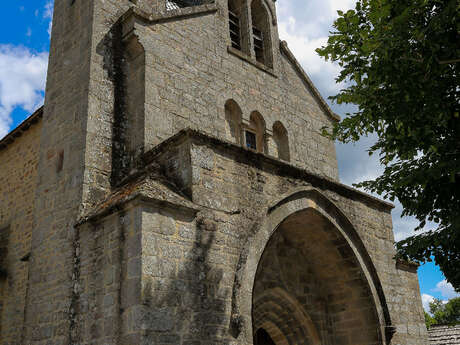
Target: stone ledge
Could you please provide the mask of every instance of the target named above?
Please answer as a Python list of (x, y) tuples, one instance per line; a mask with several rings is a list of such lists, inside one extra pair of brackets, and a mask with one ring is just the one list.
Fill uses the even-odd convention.
[(117, 212), (125, 208), (127, 204), (137, 200), (143, 202), (171, 208), (185, 212), (197, 213), (200, 209), (183, 195), (176, 192), (175, 186), (169, 185), (165, 178), (157, 174), (151, 166), (141, 174), (136, 174), (134, 180), (129, 182), (113, 191), (109, 196), (96, 205), (87, 213), (79, 217), (75, 225), (78, 226), (88, 222), (93, 223), (97, 223), (100, 219)]
[(149, 24), (154, 24), (166, 21), (180, 20), (181, 19), (194, 16), (210, 14), (214, 13), (218, 11), (218, 7), (215, 3), (207, 4), (183, 8), (175, 10), (166, 11), (159, 13), (148, 13), (135, 6), (132, 7), (122, 15), (121, 22), (126, 22), (133, 18), (141, 20)]
[[(150, 203), (154, 203), (179, 209), (189, 212), (197, 212), (202, 208), (193, 202), (178, 186), (166, 178), (163, 174), (157, 160), (174, 146), (183, 144), (187, 142), (192, 142), (207, 146), (211, 148), (229, 152), (237, 153), (239, 163), (255, 167), (262, 170), (275, 168), (276, 174), (283, 177), (299, 179), (307, 182), (316, 188), (323, 190), (329, 190), (352, 200), (357, 200), (369, 206), (389, 212), (395, 207), (391, 204), (326, 177), (315, 174), (268, 155), (250, 150), (230, 142), (212, 136), (206, 133), (188, 128), (180, 131), (141, 156), (137, 169), (132, 170), (130, 175), (126, 176), (110, 195), (86, 214), (81, 216), (77, 222), (76, 226), (89, 222), (96, 222), (105, 216), (123, 209), (125, 205), (135, 200), (139, 200)], [(409, 263), (405, 267), (413, 268)]]
[[(151, 150), (147, 152), (141, 157), (140, 170), (144, 167), (155, 162), (155, 159), (169, 150), (171, 146), (192, 139), (210, 147), (228, 150), (237, 153), (243, 164), (256, 166), (262, 170), (264, 165), (276, 168), (278, 174), (282, 176), (301, 179), (320, 189), (333, 191), (345, 197), (363, 202), (370, 206), (390, 212), (394, 207), (394, 205), (336, 181), (326, 176), (321, 176), (295, 166), (291, 164), (268, 155), (250, 150), (235, 144), (193, 129), (188, 128), (180, 131)], [(132, 179), (129, 175), (122, 183), (127, 183)]]
[(408, 271), (406, 272), (416, 273), (420, 265), (420, 264), (414, 262), (397, 259), (396, 262), (396, 268), (399, 270)]
[(228, 45), (227, 49), (228, 53), (229, 53), (241, 59), (246, 62), (247, 62), (261, 70), (267, 73), (276, 78), (279, 76), (275, 74), (273, 69), (267, 67), (261, 63), (249, 56), (245, 54), (239, 50), (234, 48)]

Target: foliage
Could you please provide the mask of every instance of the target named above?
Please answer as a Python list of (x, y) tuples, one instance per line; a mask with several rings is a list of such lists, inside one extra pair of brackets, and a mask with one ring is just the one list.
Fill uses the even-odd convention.
[(331, 130), (324, 129), (323, 134), (345, 143), (356, 141), (363, 136), (376, 133), (379, 139), (369, 150), (369, 154), (378, 153), (385, 168), (383, 174), (375, 180), (362, 182), (356, 185), (391, 199), (398, 198), (404, 207), (403, 216), (416, 216), (419, 222), (417, 230), (424, 228), (428, 221), (437, 224), (434, 228), (397, 243), (398, 255), (402, 259), (420, 262), (430, 261), (433, 256), (450, 283), (459, 291), (460, 285), (460, 185), (460, 0), (358, 0), (356, 8), (345, 13), (338, 11), (339, 17), (334, 24), (335, 31), (330, 34), (327, 45), (316, 51), (327, 60), (338, 62), (342, 70), (336, 82), (346, 82), (347, 87), (331, 99), (339, 104), (355, 103), (358, 107), (357, 113), (349, 114)]
[(446, 303), (438, 299), (436, 299), (430, 303), (430, 313), (434, 316), (432, 316), (425, 312), (425, 321), (428, 329), (429, 328), (434, 325), (451, 325), (460, 323), (460, 297), (451, 299)]
[(425, 322), (427, 329), (429, 329), (432, 327), (430, 326), (436, 325), (436, 322), (433, 317), (426, 312), (424, 312)]

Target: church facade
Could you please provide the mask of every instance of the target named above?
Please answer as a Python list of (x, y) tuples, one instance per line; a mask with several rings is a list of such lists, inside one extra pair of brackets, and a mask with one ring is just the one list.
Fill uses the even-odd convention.
[(321, 135), (321, 129), (338, 121), (285, 43), (279, 41), (274, 0), (136, 0), (55, 0), (55, 4), (45, 105), (0, 142), (0, 345), (124, 344), (245, 345), (427, 345), (427, 336), (415, 265), (396, 261), (391, 215), (392, 205), (340, 183), (334, 143)]

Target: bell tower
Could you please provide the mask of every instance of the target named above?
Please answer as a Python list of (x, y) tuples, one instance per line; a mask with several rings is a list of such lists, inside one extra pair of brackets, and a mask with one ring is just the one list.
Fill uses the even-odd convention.
[(39, 181), (35, 201), (34, 223), (30, 261), (30, 276), (22, 344), (75, 344), (78, 314), (84, 311), (75, 309), (80, 285), (76, 268), (79, 264), (78, 230), (74, 227), (80, 216), (99, 199), (110, 192), (110, 184), (114, 103), (113, 71), (107, 66), (110, 56), (105, 44), (110, 40), (111, 28), (121, 14), (134, 4), (127, 0), (106, 1), (66, 0), (55, 0), (52, 32), (38, 169)]

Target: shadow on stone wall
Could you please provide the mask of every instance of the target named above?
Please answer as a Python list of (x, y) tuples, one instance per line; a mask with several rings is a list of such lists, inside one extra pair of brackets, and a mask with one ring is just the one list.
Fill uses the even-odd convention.
[[(182, 261), (179, 261), (179, 268), (177, 272), (171, 272), (168, 279), (151, 279), (143, 286), (143, 298), (146, 308), (142, 326), (146, 331), (144, 339), (144, 344), (160, 343), (183, 344), (196, 344), (192, 341), (208, 341), (221, 344), (228, 344), (228, 316), (227, 307), (230, 294), (229, 290), (221, 286), (224, 275), (224, 268), (218, 268), (219, 259), (224, 261), (223, 253), (217, 253), (213, 246), (215, 242), (218, 224), (210, 214), (198, 216), (193, 244)], [(170, 266), (159, 269), (171, 270)]]

